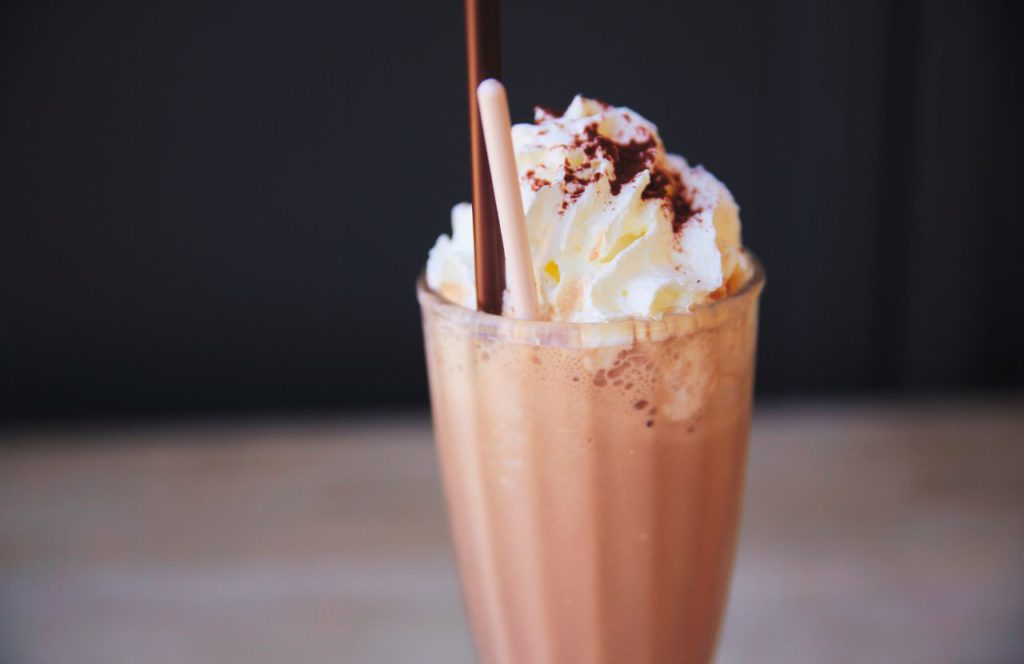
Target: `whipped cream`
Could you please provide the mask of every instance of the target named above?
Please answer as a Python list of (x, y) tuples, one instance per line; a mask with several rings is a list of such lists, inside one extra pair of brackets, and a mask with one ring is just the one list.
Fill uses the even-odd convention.
[[(701, 166), (691, 167), (682, 157), (666, 153), (655, 126), (629, 108), (615, 107), (577, 95), (562, 116), (537, 108), (534, 124), (514, 125), (512, 135), (542, 318), (567, 322), (602, 322), (627, 318), (659, 318), (666, 314), (686, 312), (696, 304), (721, 297), (737, 287), (748, 275), (748, 262), (741, 245), (738, 207), (726, 187)], [(471, 309), (476, 306), (471, 205), (462, 202), (452, 209), (452, 235), (441, 235), (429, 254), (426, 273), (428, 286), (453, 301)]]

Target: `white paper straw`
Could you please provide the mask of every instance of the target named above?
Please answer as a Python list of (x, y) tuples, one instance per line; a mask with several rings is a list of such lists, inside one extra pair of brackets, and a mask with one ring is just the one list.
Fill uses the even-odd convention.
[(538, 319), (536, 287), (512, 142), (510, 115), (504, 86), (495, 79), (486, 79), (477, 87), (477, 96), (504, 249), (508, 281), (515, 318), (533, 320)]

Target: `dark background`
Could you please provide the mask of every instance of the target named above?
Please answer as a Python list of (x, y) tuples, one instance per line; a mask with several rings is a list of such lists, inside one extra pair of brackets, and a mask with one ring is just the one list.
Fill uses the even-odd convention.
[[(358, 408), (425, 403), (426, 391), (414, 281), (436, 236), (447, 229), (449, 206), (469, 197), (461, 2), (88, 2), (6, 2), (0, 8), (0, 408), (5, 419), (271, 408)], [(1022, 19), (1014, 2), (814, 2), (806, 0), (629, 3), (528, 0), (503, 6), (505, 74), (516, 120), (527, 121), (533, 102), (563, 108), (577, 91), (632, 107), (659, 125), (668, 148), (708, 167), (728, 184), (742, 206), (745, 241), (764, 261), (770, 274), (762, 308), (759, 389), (762, 396), (991, 390), (1024, 383), (1024, 322), (1021, 277)]]

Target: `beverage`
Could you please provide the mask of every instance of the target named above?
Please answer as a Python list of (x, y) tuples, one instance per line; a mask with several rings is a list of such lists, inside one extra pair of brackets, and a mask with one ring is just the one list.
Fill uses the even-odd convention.
[(460, 309), (421, 287), (435, 429), (466, 601), (483, 662), (709, 662), (727, 591), (735, 540), (750, 415), (758, 278), (739, 294), (709, 306), (706, 317), (611, 323), (621, 340), (590, 347), (580, 325), (516, 321)]
[[(435, 432), (466, 603), (482, 661), (494, 663), (709, 662), (712, 656), (728, 590), (740, 504), (750, 418), (758, 301), (764, 277), (756, 261), (740, 249), (736, 206), (718, 181), (682, 162), (669, 173), (652, 125), (630, 112), (583, 100), (562, 117), (544, 114), (532, 134), (517, 126), (524, 193), (539, 294), (547, 320), (525, 321), (473, 311), (464, 209), (456, 208), (454, 238), (440, 240), (417, 290), (423, 317)], [(547, 148), (532, 147), (523, 134), (546, 136), (565, 129)]]

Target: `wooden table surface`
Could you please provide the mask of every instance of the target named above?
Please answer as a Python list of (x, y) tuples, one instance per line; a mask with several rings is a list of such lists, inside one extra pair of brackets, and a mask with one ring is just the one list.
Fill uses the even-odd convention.
[[(0, 431), (0, 662), (76, 664), (238, 662), (460, 663), (474, 661), (462, 613), (427, 417), (383, 414), (352, 419), (302, 418)], [(804, 662), (997, 663), (1024, 662), (1024, 398), (901, 404), (809, 404), (761, 408), (755, 422), (737, 570), (720, 652), (719, 662)]]

